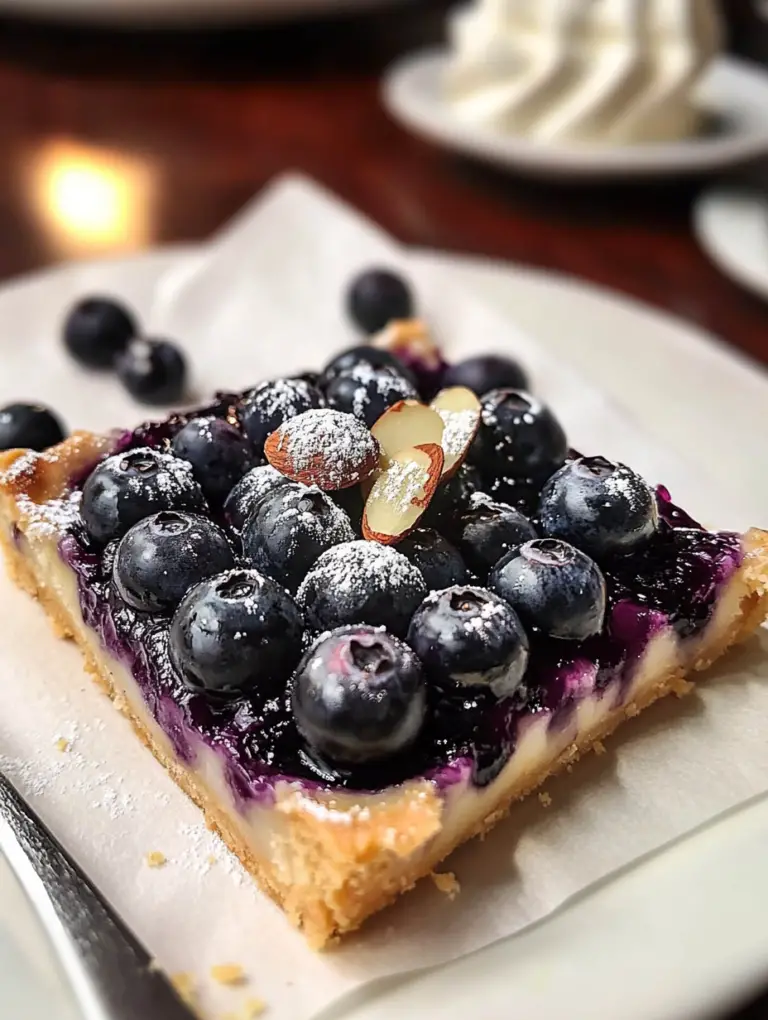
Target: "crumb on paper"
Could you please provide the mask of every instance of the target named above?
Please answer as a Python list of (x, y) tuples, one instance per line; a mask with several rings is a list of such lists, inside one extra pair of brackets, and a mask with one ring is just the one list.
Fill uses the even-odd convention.
[(174, 974), (170, 975), (170, 981), (178, 996), (189, 1008), (194, 1010), (197, 1004), (197, 994), (193, 977), (189, 974), (185, 972), (179, 972)]
[(218, 859), (215, 855), (212, 854), (208, 855), (207, 860), (208, 865), (212, 866), (216, 864), (218, 860)]
[(545, 791), (541, 791), (538, 795), (538, 799), (540, 803), (544, 808), (548, 808), (552, 803), (552, 799), (549, 793)]
[(55, 747), (59, 752), (64, 753), (69, 750), (70, 746), (70, 742), (67, 738), (63, 737), (59, 737), (55, 742)]
[(596, 755), (603, 755), (607, 752), (605, 746), (601, 740), (596, 740), (593, 745), (593, 750)]
[(238, 985), (243, 983), (247, 980), (245, 974), (241, 965), (231, 963), (212, 965), (210, 972), (212, 978), (220, 984), (229, 985)]
[(167, 858), (161, 851), (150, 851), (146, 857), (146, 863), (151, 868), (162, 868), (167, 862)]
[(452, 900), (457, 896), (461, 888), (460, 884), (454, 873), (450, 872), (440, 873), (436, 872), (432, 872), (430, 876), (434, 884), (438, 890)]

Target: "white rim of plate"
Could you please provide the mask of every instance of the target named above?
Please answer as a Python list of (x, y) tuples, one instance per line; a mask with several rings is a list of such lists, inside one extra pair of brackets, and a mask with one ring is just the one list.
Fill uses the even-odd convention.
[(447, 49), (428, 49), (411, 54), (394, 64), (385, 76), (382, 95), (386, 107), (403, 125), (435, 142), (491, 163), (559, 177), (640, 176), (698, 173), (743, 162), (768, 153), (768, 73), (757, 66), (730, 56), (717, 58), (698, 90), (701, 103), (713, 111), (730, 130), (672, 143), (608, 147), (582, 147), (570, 145), (545, 145), (520, 136), (502, 134), (489, 128), (473, 126), (459, 120), (442, 96), (440, 83), (449, 58)]
[(694, 209), (694, 226), (697, 238), (705, 252), (723, 273), (762, 298), (768, 299), (768, 195), (748, 188), (722, 186), (710, 189), (701, 195)]

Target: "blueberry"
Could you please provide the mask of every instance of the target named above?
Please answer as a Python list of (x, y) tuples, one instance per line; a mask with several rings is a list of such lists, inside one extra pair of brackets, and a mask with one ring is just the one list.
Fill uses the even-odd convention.
[(365, 333), (371, 334), (381, 331), (391, 320), (406, 319), (413, 317), (414, 305), (409, 286), (400, 276), (391, 271), (380, 268), (373, 268), (361, 273), (350, 282), (346, 298), (348, 312), (354, 323)]
[(471, 458), (484, 475), (539, 479), (547, 478), (563, 464), (567, 453), (566, 436), (560, 424), (549, 409), (534, 397), (522, 391), (510, 389), (498, 389), (486, 394), (482, 399), (481, 426), (471, 450)]
[(235, 569), (203, 581), (189, 591), (174, 614), (170, 627), (169, 646), (171, 661), (184, 682), (192, 689), (221, 697), (247, 695), (273, 697), (284, 689), (301, 654), (303, 631), (301, 616), (293, 600), (283, 587), (254, 570)]
[(262, 498), (277, 487), (290, 484), (290, 480), (271, 465), (264, 465), (252, 469), (243, 477), (231, 491), (224, 504), (225, 520), (233, 532), (239, 537), (248, 518)]
[(429, 594), (413, 616), (406, 639), (422, 662), (427, 678), (439, 688), (449, 691), (472, 689), (483, 689), (499, 700), (510, 696), (520, 684), (526, 671), (529, 653), (528, 638), (514, 609), (505, 601), (486, 589), (468, 586), (455, 586)]
[(426, 709), (426, 687), (420, 663), (410, 647), (383, 630), (365, 626), (340, 628), (324, 636), (308, 650), (298, 668), (292, 694), (293, 713), (300, 733), (320, 755), (333, 761), (354, 764), (386, 758), (404, 750), (414, 742), (423, 726)]
[(194, 479), (190, 465), (172, 455), (148, 448), (139, 448), (124, 453), (113, 455), (97, 466), (85, 482), (82, 496), (81, 515), (88, 532), (94, 539), (103, 544), (126, 533), (133, 525), (152, 514), (171, 509), (204, 514), (206, 506), (202, 491)]
[(396, 549), (421, 571), (428, 590), (437, 590), (469, 582), (469, 572), (458, 550), (439, 533), (431, 529), (417, 529), (399, 543)]
[(82, 364), (92, 368), (108, 368), (113, 365), (117, 356), (125, 351), (129, 343), (138, 333), (137, 323), (132, 314), (120, 302), (104, 297), (91, 297), (78, 302), (67, 314), (63, 328), (64, 343), (71, 356)]
[(388, 407), (404, 399), (418, 399), (418, 393), (416, 389), (402, 373), (384, 366), (377, 368), (365, 363), (360, 364), (331, 381), (326, 390), (326, 398), (329, 406), (340, 411), (353, 414), (371, 428)]
[(298, 591), (297, 600), (304, 612), (308, 625), (318, 631), (331, 630), (341, 626), (362, 623), (384, 627), (397, 636), (405, 635), (411, 616), (426, 594), (426, 586), (418, 569), (394, 549), (372, 542), (360, 540), (334, 546), (322, 554), (307, 575)]
[(493, 501), (483, 495), (476, 495), (469, 510), (462, 515), (458, 530), (458, 547), (470, 569), (483, 581), (498, 561), (510, 551), (537, 537), (536, 532), (529, 519), (510, 506)]
[(489, 579), (490, 588), (513, 606), (526, 623), (553, 638), (580, 641), (602, 630), (606, 605), (606, 587), (604, 578), (597, 564), (587, 555), (566, 542), (550, 538), (531, 541), (506, 556), (496, 565)]
[(281, 379), (262, 383), (249, 392), (245, 397), (240, 412), (240, 418), (245, 432), (257, 454), (262, 455), (267, 437), (286, 421), (306, 411), (323, 407), (324, 401), (321, 392), (315, 387), (303, 379)]
[(517, 362), (509, 358), (497, 355), (483, 355), (469, 358), (447, 367), (444, 373), (442, 383), (443, 387), (458, 386), (467, 387), (480, 397), (493, 390), (505, 388), (520, 390), (527, 390), (530, 383), (525, 372)]
[(213, 417), (193, 418), (175, 436), (171, 444), (172, 452), (191, 463), (195, 477), (211, 505), (221, 506), (233, 488), (253, 465), (253, 456), (249, 443), (236, 427), (223, 419)]
[(234, 555), (223, 533), (209, 518), (173, 511), (164, 511), (141, 521), (132, 527), (120, 541), (113, 566), (113, 582), (122, 599), (136, 609), (148, 612), (164, 611), (175, 607), (190, 588), (204, 579), (234, 567)]
[(632, 552), (646, 544), (658, 530), (659, 518), (655, 495), (642, 477), (624, 465), (597, 457), (578, 457), (566, 465), (549, 480), (542, 492), (540, 504), (541, 527), (546, 535), (567, 540), (598, 559)]
[(325, 366), (318, 380), (318, 385), (324, 390), (335, 379), (362, 365), (367, 365), (374, 369), (381, 368), (389, 368), (406, 378), (413, 386), (417, 387), (416, 375), (405, 364), (389, 351), (369, 345), (359, 345), (347, 349), (333, 357)]
[(327, 493), (337, 506), (345, 512), (357, 537), (362, 534), (362, 520), (365, 502), (360, 485)]
[(451, 478), (439, 484), (421, 521), (422, 526), (432, 528), (454, 540), (457, 534), (460, 517), (469, 508), (472, 495), (481, 488), (482, 480), (479, 472), (476, 467), (465, 462)]
[(541, 480), (523, 477), (488, 476), (483, 478), (478, 488), (495, 502), (503, 503), (512, 507), (530, 519), (537, 518), (541, 491), (543, 483)]
[(127, 391), (139, 402), (150, 405), (164, 405), (178, 402), (184, 397), (187, 371), (186, 360), (178, 346), (170, 341), (149, 339), (135, 339), (116, 359), (117, 374)]
[(243, 554), (251, 565), (276, 580), (291, 591), (295, 591), (319, 556), (334, 545), (354, 540), (355, 536), (346, 514), (322, 490), (297, 483), (290, 483), (274, 489), (263, 498), (245, 523), (242, 535)]
[(41, 405), (21, 403), (14, 403), (0, 409), (0, 450), (20, 448), (42, 451), (64, 440), (64, 428), (59, 418), (49, 409)]

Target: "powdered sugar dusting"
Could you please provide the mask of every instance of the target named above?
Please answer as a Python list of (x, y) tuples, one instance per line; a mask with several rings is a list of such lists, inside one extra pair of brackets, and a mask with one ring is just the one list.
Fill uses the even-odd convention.
[(400, 552), (379, 543), (358, 540), (334, 546), (321, 555), (298, 590), (297, 597), (300, 604), (304, 604), (314, 591), (320, 589), (332, 590), (340, 595), (375, 590), (383, 591), (426, 590), (421, 573)]
[(378, 443), (364, 424), (352, 415), (329, 409), (317, 409), (304, 412), (284, 423), (279, 432), (275, 452), (267, 451), (274, 460), (276, 455), (282, 460), (287, 459), (286, 475), (317, 483), (324, 489), (338, 489), (357, 483), (368, 477), (378, 462), (379, 450)]
[(316, 406), (318, 399), (317, 391), (304, 379), (278, 379), (277, 380), (264, 382), (251, 391), (247, 398), (249, 402), (255, 403), (264, 414), (269, 417), (275, 416), (282, 420), (287, 420), (309, 407)]
[(447, 458), (458, 456), (463, 453), (471, 441), (478, 426), (480, 415), (479, 410), (469, 410), (456, 411), (437, 409), (445, 425), (442, 440), (442, 445)]
[(67, 495), (38, 504), (25, 496), (18, 497), (18, 506), (25, 523), (24, 530), (28, 537), (34, 538), (55, 537), (67, 531), (79, 518), (82, 495), (81, 490), (74, 490)]
[(397, 516), (403, 516), (423, 501), (425, 494), (425, 487), (429, 479), (429, 470), (415, 460), (394, 460), (377, 481), (372, 494), (373, 498), (383, 500)]
[(354, 398), (352, 407), (354, 415), (359, 418), (364, 417), (369, 398), (371, 388), (388, 403), (401, 399), (418, 399), (418, 394), (414, 387), (401, 375), (392, 369), (380, 366), (375, 368), (368, 362), (361, 362), (346, 373), (361, 384)]

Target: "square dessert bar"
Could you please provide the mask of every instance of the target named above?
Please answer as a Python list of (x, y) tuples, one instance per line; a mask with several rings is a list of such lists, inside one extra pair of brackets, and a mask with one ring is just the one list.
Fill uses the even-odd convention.
[(768, 613), (768, 533), (708, 532), (625, 465), (574, 453), (553, 413), (526, 390), (520, 367), (496, 357), (449, 365), (408, 345), (424, 332), (412, 323), (376, 344), (345, 351), (317, 374), (266, 382), (243, 394), (224, 394), (204, 408), (109, 436), (80, 432), (41, 452), (22, 448), (0, 453), (0, 539), (12, 578), (42, 603), (59, 635), (76, 640), (91, 673), (146, 744), (269, 895), (317, 947), (354, 928), (432, 871), (458, 844), (489, 829), (519, 799), (659, 698), (691, 690), (694, 675), (760, 626)]

